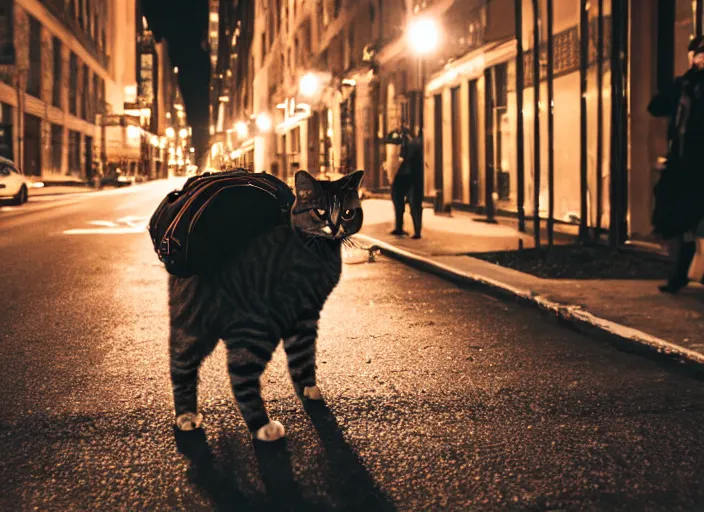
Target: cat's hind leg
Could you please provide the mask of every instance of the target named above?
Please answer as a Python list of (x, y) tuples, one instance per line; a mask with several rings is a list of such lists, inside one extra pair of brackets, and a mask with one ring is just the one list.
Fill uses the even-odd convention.
[(318, 322), (317, 317), (298, 321), (291, 334), (284, 339), (284, 347), (287, 357), (289, 371), (296, 390), (302, 397), (312, 400), (322, 400), (322, 395), (316, 381), (316, 341), (318, 329)]
[(174, 400), (177, 427), (184, 432), (196, 429), (201, 426), (203, 417), (198, 411), (197, 402), (198, 371), (202, 362), (213, 350), (218, 342), (217, 338), (204, 337), (191, 334), (180, 328), (172, 326), (170, 337), (170, 369)]
[(229, 335), (224, 341), (227, 347), (228, 354), (227, 358), (228, 370), (234, 395), (241, 413), (253, 437), (263, 441), (275, 441), (285, 436), (285, 429), (281, 423), (269, 419), (261, 394), (260, 378), (272, 356), (277, 344), (266, 332), (249, 328)]

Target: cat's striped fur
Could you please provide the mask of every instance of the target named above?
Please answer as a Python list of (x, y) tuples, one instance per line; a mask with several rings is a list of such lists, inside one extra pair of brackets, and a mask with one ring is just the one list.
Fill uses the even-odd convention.
[(198, 427), (202, 418), (197, 411), (197, 383), (199, 366), (222, 339), (227, 347), (227, 366), (235, 398), (250, 431), (260, 439), (273, 440), (283, 436), (283, 426), (269, 420), (260, 392), (260, 377), (278, 344), (282, 338), (292, 380), (297, 391), (303, 397), (321, 399), (315, 372), (315, 352), (319, 315), (327, 298), (338, 282), (341, 274), (341, 245), (346, 237), (360, 230), (362, 223), (362, 212), (357, 190), (364, 174), (360, 171), (335, 182), (317, 182), (304, 170), (296, 174), (296, 199), (292, 213), (292, 227), (277, 227), (260, 236), (239, 251), (228, 264), (207, 274), (187, 278), (169, 277), (169, 303), (171, 319), (170, 353), (172, 381), (178, 427), (185, 430)]

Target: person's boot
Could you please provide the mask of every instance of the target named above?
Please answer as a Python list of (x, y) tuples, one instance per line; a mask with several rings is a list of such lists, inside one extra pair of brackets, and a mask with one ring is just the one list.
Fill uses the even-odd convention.
[(689, 268), (696, 251), (696, 245), (694, 241), (690, 241), (682, 244), (676, 259), (675, 266), (673, 273), (667, 283), (658, 287), (659, 290), (664, 293), (677, 294), (682, 288), (686, 287), (689, 281), (688, 274)]

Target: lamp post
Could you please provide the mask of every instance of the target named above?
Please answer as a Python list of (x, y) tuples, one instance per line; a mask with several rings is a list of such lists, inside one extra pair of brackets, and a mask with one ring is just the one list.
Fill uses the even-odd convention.
[(424, 128), (424, 103), (425, 81), (425, 57), (435, 51), (439, 45), (440, 37), (440, 31), (438, 26), (434, 19), (424, 15), (420, 15), (410, 21), (407, 34), (410, 47), (413, 52), (417, 57), (418, 61), (418, 83), (421, 97), (420, 101), (419, 126), (421, 130)]
[[(413, 53), (417, 56), (419, 91), (420, 97), (418, 131), (419, 137), (424, 131), (425, 89), (425, 58), (434, 52), (438, 48), (440, 41), (440, 30), (436, 21), (427, 15), (419, 14), (410, 21), (407, 32), (408, 42)], [(436, 199), (435, 210), (437, 211), (443, 208), (444, 201), (442, 188), (438, 189), (436, 184)], [(420, 137), (421, 151), (423, 155), (422, 162), (422, 183), (425, 183), (425, 174), (424, 137)]]

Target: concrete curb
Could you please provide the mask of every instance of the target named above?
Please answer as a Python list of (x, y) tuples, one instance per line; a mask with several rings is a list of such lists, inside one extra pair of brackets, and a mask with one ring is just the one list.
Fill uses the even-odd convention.
[(513, 298), (538, 308), (584, 333), (599, 333), (619, 342), (623, 342), (658, 354), (681, 359), (694, 364), (704, 366), (704, 355), (636, 329), (596, 316), (579, 306), (558, 303), (529, 290), (515, 287), (498, 280), (477, 274), (464, 272), (413, 253), (366, 235), (358, 234), (354, 238), (375, 248), (385, 255), (419, 270), (427, 272), (461, 285), (481, 286), (505, 298)]

